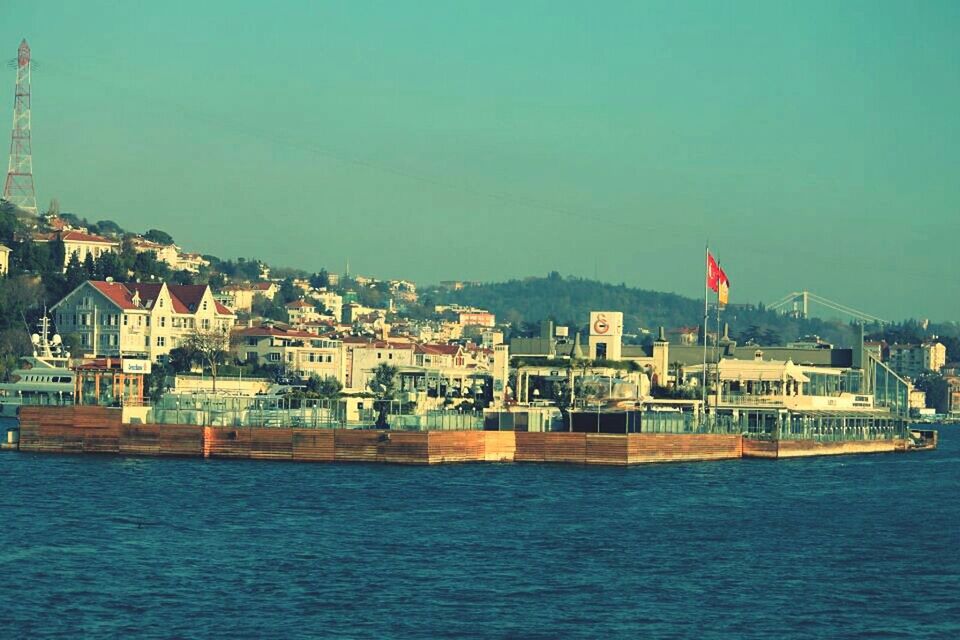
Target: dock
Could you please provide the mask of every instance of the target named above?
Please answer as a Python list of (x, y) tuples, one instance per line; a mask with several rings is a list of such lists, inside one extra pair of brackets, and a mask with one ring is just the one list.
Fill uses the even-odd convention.
[(359, 462), (426, 465), (448, 463), (554, 463), (621, 466), (651, 463), (728, 460), (747, 458), (773, 459), (809, 456), (904, 452), (919, 448), (928, 449), (936, 447), (936, 432), (924, 432), (927, 436), (868, 440), (833, 441), (756, 439), (746, 434), (666, 433), (596, 433), (463, 430), (459, 431), (400, 431), (369, 429), (327, 429), (284, 427), (239, 427), (124, 423), (122, 409), (96, 406), (72, 406), (50, 407), (26, 406), (21, 408), (18, 450), (23, 452), (108, 454), (130, 456), (165, 456), (317, 462)]

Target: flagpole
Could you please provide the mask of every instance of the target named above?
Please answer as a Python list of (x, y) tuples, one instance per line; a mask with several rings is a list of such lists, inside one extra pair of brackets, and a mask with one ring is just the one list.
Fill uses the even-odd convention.
[(704, 303), (704, 314), (702, 326), (703, 342), (703, 365), (701, 381), (702, 383), (702, 409), (704, 421), (706, 417), (706, 398), (707, 376), (707, 334), (709, 286), (708, 280), (709, 272), (709, 243), (707, 242), (705, 246), (705, 265), (704, 284), (705, 288)]
[(716, 407), (719, 407), (720, 393), (720, 376), (719, 363), (722, 356), (719, 339), (720, 337), (720, 315), (721, 311), (720, 296), (720, 290), (723, 285), (722, 283), (718, 286), (717, 293), (716, 318), (716, 324), (717, 328), (716, 339), (717, 356), (716, 361)]

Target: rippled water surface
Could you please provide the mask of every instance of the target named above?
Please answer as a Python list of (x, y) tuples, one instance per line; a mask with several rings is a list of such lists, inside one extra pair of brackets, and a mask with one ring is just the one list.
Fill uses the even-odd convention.
[(0, 638), (66, 637), (382, 638), (489, 637), (567, 638), (640, 637), (715, 638), (960, 637), (960, 427), (943, 427), (938, 452), (777, 461), (740, 461), (613, 468), (545, 465), (468, 465), (413, 467), (46, 455), (0, 452)]

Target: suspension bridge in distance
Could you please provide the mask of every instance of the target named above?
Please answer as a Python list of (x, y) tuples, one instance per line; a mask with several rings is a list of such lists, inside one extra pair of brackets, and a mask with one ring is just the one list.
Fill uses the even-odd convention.
[(811, 303), (838, 312), (861, 322), (868, 323), (888, 324), (887, 320), (878, 317), (835, 301), (825, 298), (807, 290), (790, 293), (774, 303), (767, 306), (769, 310), (777, 310), (794, 317), (808, 319)]

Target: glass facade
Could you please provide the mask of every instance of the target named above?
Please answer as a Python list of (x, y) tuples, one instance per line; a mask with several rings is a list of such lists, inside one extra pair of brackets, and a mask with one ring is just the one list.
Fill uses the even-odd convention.
[(872, 381), (872, 391), (874, 396), (875, 406), (888, 408), (897, 415), (907, 415), (909, 411), (909, 384), (897, 375), (887, 366), (870, 355), (867, 362), (868, 372)]

